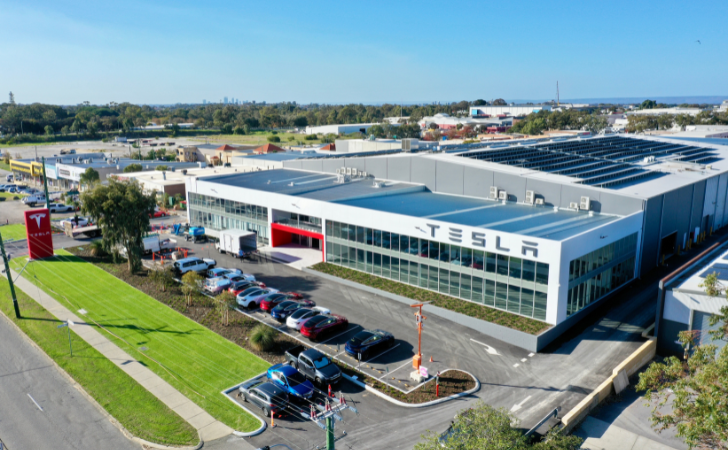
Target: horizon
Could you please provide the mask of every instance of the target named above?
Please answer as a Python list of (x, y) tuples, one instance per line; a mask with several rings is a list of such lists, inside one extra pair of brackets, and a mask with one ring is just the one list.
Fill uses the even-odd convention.
[(303, 104), (423, 104), (415, 99), (555, 99), (557, 80), (563, 99), (655, 98), (687, 96), (712, 96), (725, 89), (719, 75), (728, 71), (728, 62), (718, 56), (728, 43), (728, 35), (721, 32), (728, 3), (698, 4), (687, 8), (675, 0), (664, 2), (659, 6), (622, 1), (609, 5), (562, 1), (546, 4), (528, 0), (515, 9), (506, 4), (463, 3), (455, 11), (437, 9), (437, 3), (397, 3), (339, 4), (328, 0), (312, 6), (286, 1), (273, 11), (264, 4), (243, 4), (222, 0), (212, 7), (189, 2), (155, 1), (118, 4), (69, 4), (39, 0), (21, 4), (1, 0), (6, 21), (0, 32), (0, 49), (8, 62), (0, 78), (1, 96), (14, 91), (18, 103), (76, 104), (86, 101), (96, 104), (125, 101), (153, 105), (216, 103), (224, 97), (277, 103), (288, 100)]

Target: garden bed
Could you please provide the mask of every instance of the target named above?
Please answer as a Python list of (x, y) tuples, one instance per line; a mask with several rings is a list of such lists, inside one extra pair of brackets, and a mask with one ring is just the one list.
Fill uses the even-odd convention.
[(549, 324), (540, 321), (482, 305), (443, 294), (383, 278), (329, 263), (322, 262), (310, 267), (311, 269), (340, 278), (348, 280), (404, 297), (421, 302), (426, 303), (482, 320), (531, 334), (536, 335), (550, 328)]

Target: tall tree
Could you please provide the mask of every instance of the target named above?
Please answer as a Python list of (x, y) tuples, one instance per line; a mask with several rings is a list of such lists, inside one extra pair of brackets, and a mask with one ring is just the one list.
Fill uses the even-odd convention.
[(149, 217), (154, 211), (156, 203), (155, 194), (145, 194), (137, 182), (121, 182), (110, 178), (108, 186), (98, 185), (92, 190), (82, 193), (82, 212), (91, 216), (101, 229), (106, 248), (119, 245), (126, 249), (129, 271), (133, 273), (141, 269), (141, 257), (143, 249), (143, 238), (149, 228)]
[(492, 105), (497, 106), (506, 106), (507, 104), (505, 100), (501, 98), (497, 99), (492, 102)]
[(95, 183), (99, 182), (100, 178), (99, 172), (94, 169), (90, 167), (84, 171), (79, 178), (80, 184), (89, 187), (93, 186)]
[[(678, 337), (685, 351), (685, 359), (681, 360), (674, 356), (666, 358), (663, 362), (653, 362), (641, 375), (636, 389), (646, 391), (644, 397), (654, 406), (650, 420), (653, 426), (659, 431), (675, 427), (678, 436), (683, 438), (690, 448), (728, 449), (728, 345), (723, 345), (719, 350), (716, 344), (699, 345), (697, 333), (690, 331), (680, 332)], [(728, 307), (723, 306), (718, 314), (711, 316), (709, 324), (716, 328), (710, 332), (714, 340), (728, 340)], [(716, 272), (706, 276), (701, 286), (709, 297), (715, 297), (723, 295), (725, 288), (718, 280)], [(665, 406), (669, 408), (671, 412), (657, 411)]]
[(143, 168), (141, 164), (136, 163), (132, 163), (125, 167), (123, 170), (124, 173), (138, 172), (143, 170)]

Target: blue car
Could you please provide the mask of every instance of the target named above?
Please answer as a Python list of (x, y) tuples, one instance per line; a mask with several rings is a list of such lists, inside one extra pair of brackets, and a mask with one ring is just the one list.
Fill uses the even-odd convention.
[(312, 397), (314, 390), (314, 386), (305, 376), (289, 365), (283, 364), (276, 364), (268, 369), (267, 376), (272, 382), (283, 389), (289, 394), (298, 397), (308, 399)]

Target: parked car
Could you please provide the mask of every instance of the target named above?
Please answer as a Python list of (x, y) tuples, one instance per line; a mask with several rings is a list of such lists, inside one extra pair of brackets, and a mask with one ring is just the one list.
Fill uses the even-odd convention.
[(77, 216), (72, 218), (61, 220), (59, 224), (60, 224), (61, 227), (65, 227), (65, 223), (70, 223), (72, 227), (84, 227), (88, 225), (90, 221), (90, 219), (83, 217), (79, 217)]
[(346, 343), (345, 350), (348, 354), (356, 358), (360, 356), (361, 360), (366, 360), (375, 355), (385, 350), (394, 346), (395, 342), (394, 336), (389, 332), (382, 330), (362, 330)]
[(74, 206), (57, 203), (50, 203), (48, 206), (49, 211), (52, 213), (60, 213), (71, 212), (75, 209), (72, 207)]
[(8, 174), (6, 177), (6, 181), (8, 182), (12, 182), (14, 179), (14, 178), (13, 174)]
[(300, 294), (292, 293), (278, 293), (275, 295), (271, 295), (266, 298), (263, 298), (260, 304), (261, 309), (266, 312), (270, 313), (274, 307), (283, 302), (287, 300), (299, 300), (303, 298)]
[(226, 278), (230, 279), (233, 283), (241, 281), (256, 281), (255, 276), (251, 274), (240, 273), (238, 274), (231, 274), (233, 273), (224, 275)]
[(259, 305), (263, 297), (267, 296), (268, 294), (278, 292), (276, 289), (270, 288), (251, 287), (237, 295), (236, 299), (238, 304), (239, 305), (245, 308), (248, 308), (254, 305), (257, 306)]
[(299, 330), (305, 321), (315, 316), (322, 314), (330, 314), (330, 310), (318, 306), (311, 308), (300, 308), (295, 311), (287, 318), (286, 323), (287, 327), (292, 329)]
[(229, 279), (222, 277), (212, 278), (206, 280), (203, 286), (203, 290), (212, 294), (218, 294), (227, 289), (228, 289), (231, 283)]
[(238, 269), (220, 268), (215, 268), (207, 271), (206, 276), (209, 278), (213, 278), (224, 277), (228, 278), (228, 275), (238, 275), (242, 274), (242, 271)]
[(32, 207), (39, 203), (45, 203), (46, 199), (44, 195), (30, 195), (30, 196), (23, 198), (22, 201), (25, 204)]
[(156, 218), (165, 217), (169, 215), (164, 211), (160, 210), (159, 210), (155, 211), (148, 216), (151, 218)]
[(300, 373), (292, 366), (280, 363), (269, 368), (266, 374), (267, 378), (275, 384), (283, 389), (290, 395), (306, 399), (310, 399), (314, 391), (314, 386), (305, 376)]
[(237, 295), (246, 290), (250, 288), (255, 287), (266, 288), (265, 284), (260, 282), (243, 280), (241, 281), (232, 281), (231, 279), (231, 284), (228, 291), (237, 296)]
[(188, 257), (174, 262), (173, 267), (173, 271), (178, 277), (190, 271), (195, 271), (199, 273), (203, 273), (217, 264), (215, 260), (205, 258), (203, 259), (195, 257)]
[(348, 326), (348, 320), (343, 316), (335, 314), (328, 315), (320, 315), (312, 318), (305, 322), (301, 328), (301, 334), (312, 340), (320, 339), (326, 336), (330, 336), (338, 332), (344, 331)]
[(284, 322), (290, 314), (301, 308), (310, 307), (315, 307), (315, 302), (308, 300), (287, 300), (275, 306), (271, 311), (271, 317), (276, 320), (280, 322)]
[(295, 368), (318, 386), (323, 387), (324, 385), (335, 384), (341, 380), (341, 369), (329, 359), (326, 355), (315, 349), (308, 349), (304, 346), (300, 345), (285, 352), (285, 356), (289, 364)]
[(280, 387), (270, 382), (266, 381), (262, 382), (258, 380), (254, 380), (240, 386), (239, 390), (240, 394), (245, 402), (249, 402), (257, 406), (262, 409), (264, 415), (269, 417), (271, 413), (279, 413), (287, 408), (289, 404), (289, 398), (287, 393)]
[(10, 189), (15, 189), (17, 186), (14, 184), (3, 184), (5, 185), (0, 185), (0, 192), (10, 192)]

